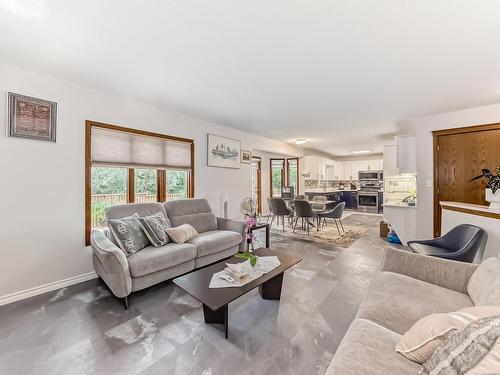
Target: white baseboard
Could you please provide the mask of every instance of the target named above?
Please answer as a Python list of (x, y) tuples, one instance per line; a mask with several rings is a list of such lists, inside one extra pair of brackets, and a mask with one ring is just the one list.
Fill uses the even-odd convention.
[(10, 294), (4, 296), (0, 296), (0, 306), (28, 298), (45, 293), (69, 286), (93, 279), (98, 277), (95, 272), (90, 272), (85, 274), (84, 274), (39, 286)]

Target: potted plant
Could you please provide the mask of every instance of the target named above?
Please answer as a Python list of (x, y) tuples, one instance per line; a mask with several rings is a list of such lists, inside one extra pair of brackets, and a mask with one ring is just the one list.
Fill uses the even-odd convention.
[(490, 209), (500, 209), (500, 166), (498, 166), (495, 171), (496, 175), (488, 169), (482, 169), (482, 174), (471, 179), (469, 182), (483, 178), (487, 178), (486, 199), (490, 204)]

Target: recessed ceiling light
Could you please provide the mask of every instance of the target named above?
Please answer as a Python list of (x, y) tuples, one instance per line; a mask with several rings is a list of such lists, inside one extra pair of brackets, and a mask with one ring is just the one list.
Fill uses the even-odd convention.
[(354, 154), (366, 154), (372, 152), (369, 150), (356, 150), (351, 152)]
[(299, 144), (303, 144), (307, 142), (307, 139), (303, 138), (298, 138), (300, 139), (296, 139), (295, 143), (299, 145)]

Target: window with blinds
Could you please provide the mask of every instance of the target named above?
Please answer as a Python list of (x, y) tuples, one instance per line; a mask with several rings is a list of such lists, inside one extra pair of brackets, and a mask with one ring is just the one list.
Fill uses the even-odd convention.
[(88, 121), (86, 125), (86, 243), (89, 244), (91, 229), (106, 226), (104, 218), (105, 209), (113, 205), (128, 203), (163, 202), (168, 200), (185, 198), (194, 196), (193, 171), (194, 140)]

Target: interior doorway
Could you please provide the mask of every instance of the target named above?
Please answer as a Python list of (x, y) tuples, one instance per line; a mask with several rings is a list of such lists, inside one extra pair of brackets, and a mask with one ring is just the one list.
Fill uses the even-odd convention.
[(277, 197), (281, 197), (281, 190), (283, 186), (285, 186), (285, 158), (270, 158), (270, 198)]
[(485, 199), (486, 181), (483, 179), (469, 182), (471, 178), (481, 174), (481, 169), (485, 168), (494, 171), (500, 162), (500, 124), (483, 125), (437, 131), (433, 131), (434, 142), (434, 233), (436, 237), (441, 235), (441, 210), (440, 201), (450, 201), (483, 205), (489, 204)]
[(252, 160), (252, 198), (257, 201), (257, 215), (262, 215), (262, 192), (261, 169), (261, 158), (253, 155)]

